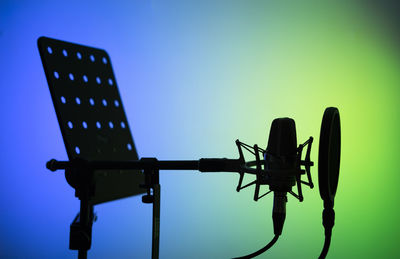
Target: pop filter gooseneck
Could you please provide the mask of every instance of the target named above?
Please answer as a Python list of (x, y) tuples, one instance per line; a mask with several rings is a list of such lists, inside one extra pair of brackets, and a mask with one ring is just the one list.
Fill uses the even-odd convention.
[(335, 219), (334, 204), (334, 200), (337, 188), (339, 175), (340, 163), (341, 137), (340, 120), (338, 108), (330, 107), (325, 110), (323, 117), (320, 134), (318, 176), (320, 195), (324, 203), (323, 218), (323, 224), (325, 231), (325, 240), (323, 249), (319, 257), (319, 259), (325, 258), (328, 252)]

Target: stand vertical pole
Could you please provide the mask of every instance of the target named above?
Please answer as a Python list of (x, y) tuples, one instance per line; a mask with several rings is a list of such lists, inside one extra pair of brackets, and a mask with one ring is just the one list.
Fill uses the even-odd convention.
[(87, 250), (78, 250), (78, 259), (87, 259)]
[(81, 233), (80, 234), (81, 238), (80, 238), (82, 243), (78, 246), (80, 246), (78, 250), (78, 259), (87, 259), (87, 252), (90, 247), (91, 243), (91, 234), (93, 211), (93, 206), (89, 205), (88, 199), (86, 198), (82, 198), (80, 204), (80, 208), (79, 221)]
[(153, 194), (154, 198), (153, 205), (152, 236), (152, 259), (158, 259), (159, 257), (159, 245), (160, 225), (160, 184), (155, 184), (153, 188)]
[(146, 188), (146, 194), (142, 198), (143, 203), (153, 203), (152, 224), (152, 259), (159, 259), (159, 243), (160, 221), (160, 189), (161, 189), (159, 181), (159, 169), (154, 169), (148, 166), (157, 162), (158, 160), (155, 158), (143, 158), (139, 160), (148, 165), (147, 166), (147, 169), (145, 166), (144, 173), (145, 183), (141, 185), (142, 188)]

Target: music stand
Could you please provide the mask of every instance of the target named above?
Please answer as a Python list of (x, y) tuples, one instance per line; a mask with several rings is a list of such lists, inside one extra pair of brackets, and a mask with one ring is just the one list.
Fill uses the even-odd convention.
[[(138, 156), (123, 107), (109, 56), (104, 50), (66, 42), (41, 36), (38, 40), (38, 46), (51, 95), (67, 153), (70, 161), (133, 161), (138, 160)], [(140, 170), (92, 170), (82, 165), (66, 171), (66, 178), (70, 185), (75, 188), (77, 197), (81, 200), (80, 212), (71, 225), (70, 242), (70, 249), (78, 250), (82, 258), (91, 245), (91, 227), (93, 218), (93, 205), (147, 192), (138, 185), (145, 182), (144, 176)], [(159, 209), (159, 203), (155, 209)]]

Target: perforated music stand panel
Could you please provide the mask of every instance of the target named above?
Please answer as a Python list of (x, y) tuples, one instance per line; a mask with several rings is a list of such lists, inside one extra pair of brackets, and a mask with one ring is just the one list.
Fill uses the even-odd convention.
[[(69, 159), (80, 158), (90, 161), (124, 161), (137, 160), (138, 156), (126, 117), (111, 64), (110, 56), (104, 50), (44, 37), (40, 37), (37, 42), (56, 113)], [(121, 171), (109, 170), (96, 172), (97, 183), (95, 196), (93, 200), (94, 204), (143, 193), (143, 189), (139, 188), (139, 184), (143, 182), (143, 174), (139, 171)]]

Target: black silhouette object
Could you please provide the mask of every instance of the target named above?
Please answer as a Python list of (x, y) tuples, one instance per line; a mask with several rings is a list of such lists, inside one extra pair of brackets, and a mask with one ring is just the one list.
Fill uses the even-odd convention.
[[(286, 213), (287, 192), (303, 202), (302, 183), (313, 188), (310, 170), (314, 163), (309, 159), (313, 137), (297, 147), (296, 131), (294, 120), (287, 118), (275, 119), (272, 124), (267, 149), (263, 150), (256, 145), (251, 146), (236, 140), (239, 155), (239, 159), (215, 158), (203, 158), (198, 160), (178, 161), (159, 161), (155, 158), (143, 158), (139, 160), (128, 125), (111, 66), (110, 58), (104, 50), (97, 49), (48, 38), (42, 36), (38, 41), (39, 50), (59, 123), (68, 155), (69, 161), (50, 160), (46, 166), (53, 171), (64, 168), (67, 181), (76, 191), (76, 195), (81, 201), (80, 212), (71, 225), (70, 240), (70, 249), (79, 251), (78, 258), (86, 258), (91, 245), (92, 224), (94, 220), (93, 205), (138, 194), (145, 193), (142, 197), (143, 203), (153, 203), (153, 221), (152, 258), (158, 258), (160, 217), (160, 195), (159, 170), (198, 170), (202, 172), (239, 172), (239, 181), (237, 191), (255, 185), (254, 200), (256, 201), (274, 191), (273, 223), (275, 236), (268, 245), (256, 252), (240, 258), (252, 258), (264, 252), (274, 245), (282, 231)], [(319, 178), (321, 196), (324, 200), (324, 225), (326, 229), (326, 240), (321, 258), (325, 256), (329, 248), (330, 235), (333, 224), (332, 214), (339, 167), (340, 145), (340, 127), (339, 116), (336, 108), (328, 108), (325, 113), (322, 125), (319, 159), (325, 159), (329, 166), (319, 166)], [(255, 175), (255, 180), (243, 186), (244, 173)], [(244, 161), (243, 148), (255, 156), (255, 161)], [(259, 196), (261, 185), (269, 185), (269, 191)], [(302, 160), (302, 150), (307, 146), (305, 160)], [(300, 179), (305, 173), (309, 181)], [(291, 188), (297, 185), (297, 195)], [(336, 168), (330, 161), (336, 161)], [(331, 155), (335, 153), (337, 160)]]
[(80, 166), (67, 169), (65, 175), (69, 184), (76, 189), (76, 195), (81, 201), (81, 207), (80, 212), (71, 225), (70, 240), (70, 249), (79, 250), (82, 258), (91, 245), (91, 226), (94, 219), (93, 205), (146, 192), (138, 184), (144, 182), (144, 177), (140, 170), (97, 170), (92, 172), (85, 164), (82, 158), (88, 161), (115, 161), (138, 160), (138, 157), (125, 114), (108, 54), (103, 50), (65, 42), (48, 38), (42, 37), (38, 39), (38, 46), (56, 113), (64, 141), (69, 160), (74, 161)]
[(328, 252), (335, 219), (334, 204), (334, 200), (338, 184), (340, 164), (341, 138), (340, 117), (338, 109), (334, 107), (330, 107), (325, 110), (323, 117), (321, 128), (319, 150), (319, 159), (318, 174), (320, 195), (323, 200), (324, 205), (323, 216), (323, 224), (325, 231), (325, 240), (323, 249), (319, 258), (321, 259), (325, 258)]
[[(286, 204), (287, 200), (286, 193), (288, 192), (303, 201), (300, 182), (313, 188), (310, 172), (310, 166), (314, 166), (310, 159), (310, 154), (313, 137), (296, 149), (297, 142), (296, 135), (295, 124), (293, 120), (288, 118), (274, 119), (271, 127), (267, 150), (265, 151), (261, 150), (264, 155), (265, 171), (264, 178), (261, 170), (257, 175), (257, 182), (266, 183), (271, 187), (269, 192), (274, 191), (273, 219), (274, 231), (274, 238), (263, 248), (251, 254), (236, 258), (237, 259), (253, 258), (263, 253), (273, 246), (281, 235), (286, 213)], [(324, 202), (323, 219), (323, 225), (325, 229), (325, 240), (323, 249), (319, 257), (321, 259), (325, 258), (328, 252), (330, 244), (335, 215), (333, 208), (338, 182), (340, 163), (341, 133), (340, 124), (340, 118), (338, 109), (334, 107), (330, 107), (325, 110), (322, 122), (320, 135), (319, 154), (318, 178), (320, 194)], [(308, 178), (308, 182), (304, 182), (298, 177), (305, 172), (298, 165), (303, 165)], [(309, 143), (305, 160), (301, 160), (301, 152), (303, 147)], [(291, 189), (297, 181), (299, 195), (292, 193)], [(260, 180), (259, 176), (265, 180)]]
[[(274, 192), (273, 213), (272, 213), (274, 232), (274, 238), (263, 248), (251, 254), (236, 258), (252, 258), (261, 254), (273, 246), (276, 242), (281, 234), (286, 216), (286, 211), (287, 193), (291, 194), (302, 202), (303, 198), (301, 184), (308, 185), (311, 189), (314, 186), (311, 178), (310, 167), (314, 165), (310, 159), (310, 155), (313, 139), (311, 136), (304, 144), (297, 146), (297, 141), (295, 123), (293, 119), (289, 118), (279, 118), (274, 120), (271, 126), (270, 133), (266, 150), (259, 150), (264, 156), (264, 169), (257, 172), (256, 192), (258, 192), (260, 184), (268, 184), (270, 191)], [(308, 145), (305, 160), (301, 160), (303, 148)], [(307, 174), (308, 181), (306, 182), (301, 180), (302, 174)], [(291, 188), (297, 184), (298, 194), (295, 194)], [(300, 168), (304, 165), (304, 169)]]

